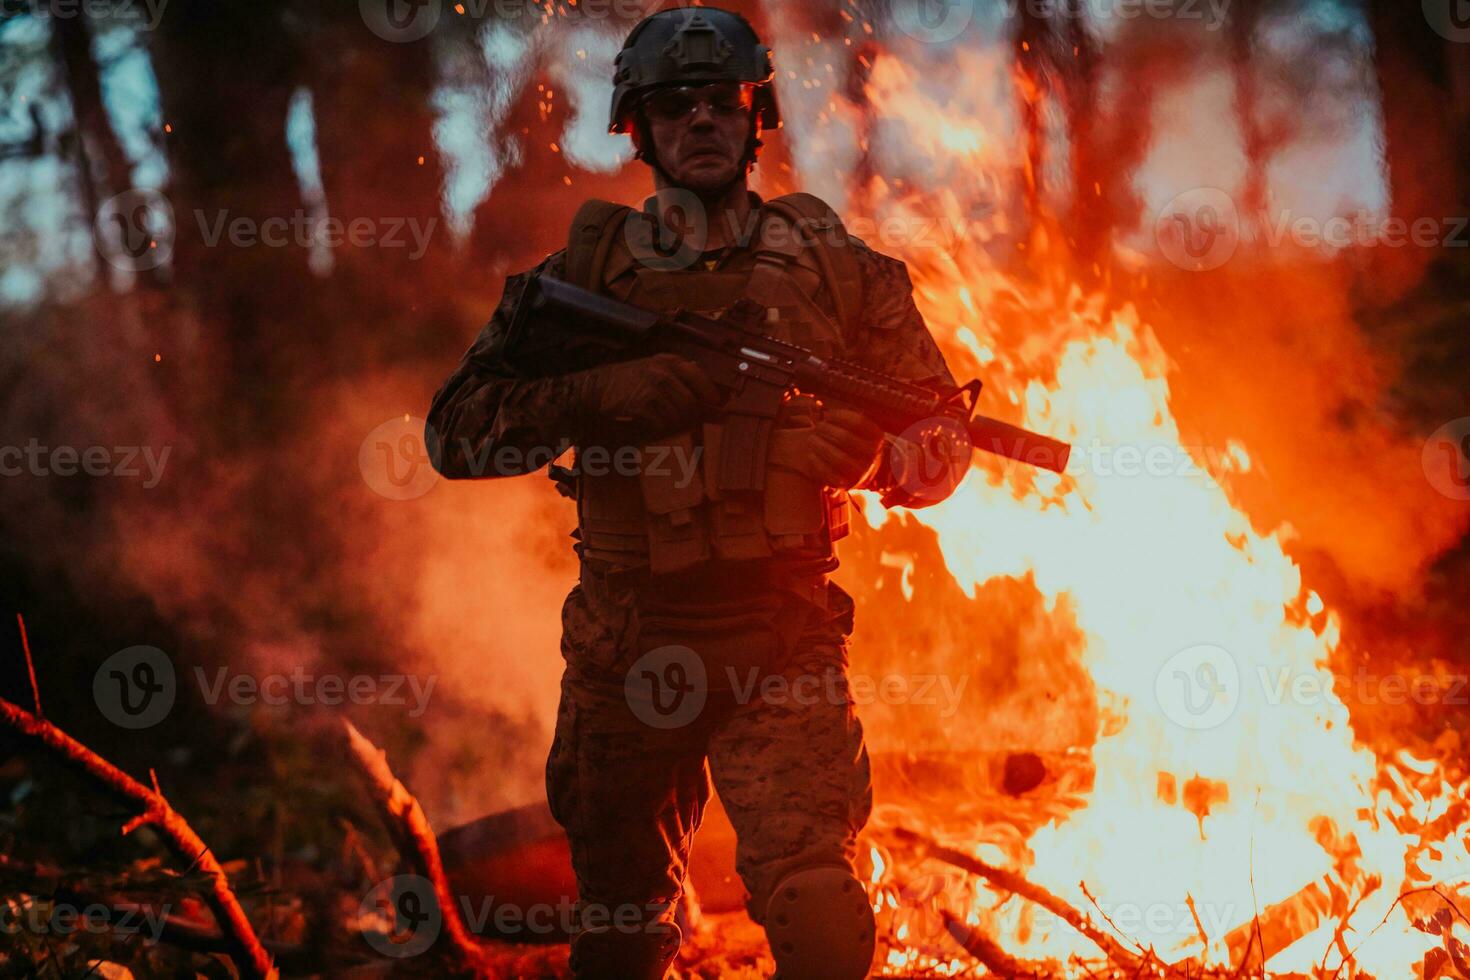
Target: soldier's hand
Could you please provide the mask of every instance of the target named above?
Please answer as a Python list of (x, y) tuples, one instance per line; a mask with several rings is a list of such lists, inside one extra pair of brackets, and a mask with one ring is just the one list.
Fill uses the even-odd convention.
[(782, 439), (782, 444), (793, 448), (784, 450), (771, 462), (800, 471), (825, 486), (843, 489), (855, 487), (873, 466), (885, 444), (882, 429), (862, 414), (849, 409), (829, 407), (818, 410), (812, 398), (789, 399), (783, 412), (783, 420), (800, 434), (799, 440)]
[(680, 356), (665, 353), (633, 361), (604, 365), (586, 372), (587, 384), (583, 407), (593, 430), (599, 433), (654, 438), (694, 426), (708, 410), (720, 402), (720, 390), (698, 365)]

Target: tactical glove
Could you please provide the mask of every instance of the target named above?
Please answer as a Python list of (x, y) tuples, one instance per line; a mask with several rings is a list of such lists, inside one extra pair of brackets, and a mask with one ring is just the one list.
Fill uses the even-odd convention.
[(865, 416), (849, 409), (820, 406), (808, 395), (787, 399), (782, 412), (782, 430), (772, 444), (770, 463), (804, 474), (822, 485), (839, 489), (850, 489), (859, 485), (874, 467), (884, 444), (883, 431)]
[(695, 426), (707, 411), (719, 403), (721, 393), (702, 368), (685, 358), (666, 353), (642, 359), (600, 366), (577, 374), (578, 406), (583, 432), (589, 438), (629, 438), (652, 439)]

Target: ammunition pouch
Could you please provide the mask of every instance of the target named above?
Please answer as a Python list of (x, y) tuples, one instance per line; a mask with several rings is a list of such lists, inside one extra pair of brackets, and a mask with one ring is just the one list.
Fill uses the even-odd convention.
[[(644, 461), (667, 459), (670, 453), (703, 454), (698, 464), (580, 478), (577, 488), (581, 558), (630, 565), (646, 565), (654, 575), (683, 572), (707, 562), (776, 561), (835, 566), (833, 544), (848, 527), (847, 494), (828, 490), (792, 465), (799, 439), (779, 427), (776, 419), (734, 412), (645, 449)], [(690, 309), (716, 314), (744, 296), (769, 310), (768, 332), (825, 354), (841, 353), (862, 293), (854, 259), (839, 217), (812, 195), (792, 194), (762, 203), (759, 241), (732, 254), (724, 269), (661, 268), (637, 261), (628, 232), (646, 233), (639, 214), (605, 201), (588, 201), (573, 221), (567, 252), (568, 281), (652, 310)]]

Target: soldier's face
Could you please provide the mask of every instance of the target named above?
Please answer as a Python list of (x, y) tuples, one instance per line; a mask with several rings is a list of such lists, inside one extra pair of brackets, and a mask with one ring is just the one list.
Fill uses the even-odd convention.
[(676, 183), (695, 191), (716, 189), (734, 180), (739, 174), (751, 123), (752, 92), (750, 86), (737, 83), (717, 83), (703, 86), (686, 86), (661, 90), (647, 97), (643, 104), (658, 160)]

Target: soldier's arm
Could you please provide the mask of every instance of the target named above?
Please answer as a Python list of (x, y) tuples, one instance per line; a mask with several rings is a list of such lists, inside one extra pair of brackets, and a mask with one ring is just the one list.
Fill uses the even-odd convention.
[(956, 382), (913, 299), (913, 287), (905, 262), (874, 251), (859, 239), (853, 239), (862, 275), (862, 300), (853, 358), (866, 367), (915, 383), (952, 385)]
[[(853, 239), (862, 273), (862, 304), (853, 359), (868, 368), (922, 385), (954, 387), (955, 379), (913, 299), (913, 286), (906, 266), (902, 261), (874, 251), (859, 240)], [(881, 453), (879, 463), (858, 488), (880, 491), (885, 506), (902, 506), (915, 509), (936, 504), (948, 493), (937, 495), (933, 486), (926, 486), (924, 496), (915, 496), (899, 485), (892, 468), (895, 461), (892, 449)]]
[(500, 302), (490, 320), (433, 399), (427, 422), (426, 440), (434, 467), (446, 477), (457, 479), (505, 476), (532, 472), (549, 462), (557, 449), (576, 438), (576, 380), (571, 376), (523, 379), (504, 363), (501, 348), (525, 283), (533, 276), (542, 273), (558, 277), (564, 276), (564, 252), (556, 252), (531, 271), (508, 277)]

